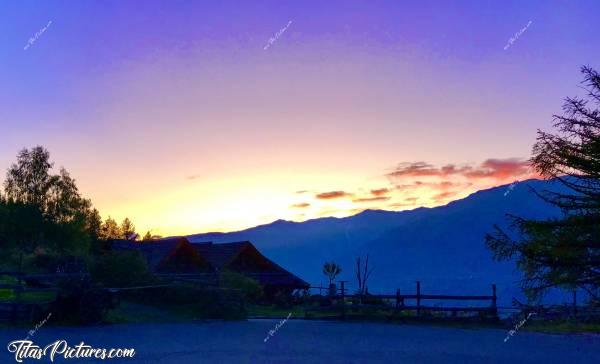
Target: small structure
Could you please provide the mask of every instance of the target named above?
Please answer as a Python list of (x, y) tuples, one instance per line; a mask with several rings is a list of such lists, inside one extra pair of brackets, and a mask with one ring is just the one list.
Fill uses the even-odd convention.
[(279, 292), (290, 295), (296, 289), (308, 289), (309, 284), (278, 265), (260, 253), (256, 247), (249, 241), (213, 244), (212, 242), (192, 243), (185, 237), (173, 237), (146, 242), (140, 242), (124, 240), (111, 240), (110, 245), (111, 249), (117, 251), (138, 251), (145, 257), (152, 272), (166, 274), (196, 273), (218, 277), (219, 272), (230, 271), (238, 273), (255, 280), (262, 286), (266, 295), (271, 297)]

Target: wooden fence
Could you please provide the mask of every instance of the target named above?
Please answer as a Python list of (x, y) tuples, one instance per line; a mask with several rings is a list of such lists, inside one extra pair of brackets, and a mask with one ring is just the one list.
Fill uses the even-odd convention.
[(14, 294), (15, 298), (10, 300), (0, 301), (0, 322), (9, 322), (14, 323), (24, 321), (32, 321), (36, 315), (40, 313), (51, 302), (39, 302), (33, 303), (23, 302), (22, 298), (24, 294), (35, 292), (39, 292), (56, 291), (52, 288), (29, 288), (24, 286), (24, 281), (28, 280), (30, 276), (17, 272), (0, 272), (0, 276), (6, 276), (15, 278), (18, 281), (14, 284), (0, 284), (0, 289), (9, 290)]
[[(340, 316), (345, 319), (347, 309), (364, 308), (374, 308), (391, 309), (397, 312), (402, 311), (408, 311), (415, 312), (417, 317), (421, 316), (425, 313), (438, 312), (450, 312), (454, 317), (459, 312), (469, 312), (480, 313), (487, 316), (493, 317), (497, 317), (497, 304), (496, 285), (492, 284), (492, 295), (453, 295), (423, 294), (421, 290), (421, 282), (417, 280), (415, 294), (402, 294), (399, 288), (395, 294), (360, 294), (348, 295), (345, 285), (346, 281), (341, 281), (341, 287), (336, 290), (336, 295), (328, 295), (329, 299), (341, 303), (334, 307), (340, 308)], [(447, 306), (432, 306), (423, 303), (430, 301), (482, 301), (489, 304), (485, 306), (466, 306), (461, 305)], [(394, 303), (381, 305), (374, 304), (363, 304), (363, 302), (374, 300)], [(320, 289), (320, 297), (324, 289), (328, 291), (327, 287), (319, 286), (321, 287), (309, 287), (312, 289)], [(345, 303), (349, 300), (354, 303), (350, 306)], [(412, 304), (407, 304), (407, 301), (413, 301)], [(321, 310), (321, 308), (316, 308), (312, 310)]]

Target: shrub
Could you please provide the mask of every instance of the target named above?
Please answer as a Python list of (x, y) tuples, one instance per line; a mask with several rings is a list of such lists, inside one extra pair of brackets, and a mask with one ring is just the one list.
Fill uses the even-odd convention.
[(262, 298), (263, 294), (263, 290), (259, 283), (255, 280), (247, 277), (241, 274), (229, 271), (223, 271), (220, 276), (220, 282), (223, 287), (234, 290), (238, 290), (241, 294), (244, 299), (248, 302), (254, 303), (258, 301)]
[(150, 284), (154, 282), (154, 279), (148, 268), (146, 260), (137, 252), (112, 252), (97, 258), (92, 265), (90, 271), (92, 282), (100, 284), (106, 287), (130, 287), (140, 285)]
[(108, 310), (114, 307), (111, 295), (105, 290), (100, 287), (93, 285), (87, 280), (68, 279), (59, 283), (59, 292), (56, 299), (51, 306), (52, 315), (59, 321), (70, 323), (83, 324), (95, 324), (103, 321), (104, 316)]
[(126, 294), (127, 299), (139, 303), (169, 309), (173, 311), (178, 311), (193, 312), (196, 318), (215, 319), (241, 319), (246, 317), (245, 299), (241, 291), (237, 290), (223, 289), (217, 289), (205, 287), (200, 287), (183, 284), (177, 284), (172, 286), (131, 291)]

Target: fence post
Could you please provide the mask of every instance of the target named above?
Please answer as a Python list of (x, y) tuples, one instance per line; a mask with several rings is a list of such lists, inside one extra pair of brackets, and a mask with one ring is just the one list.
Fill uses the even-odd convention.
[(341, 285), (341, 295), (342, 313), (342, 318), (344, 321), (345, 317), (345, 281), (340, 281)]
[(573, 310), (574, 318), (576, 318), (577, 312), (577, 299), (576, 290), (577, 289), (573, 290)]
[(417, 316), (420, 316), (420, 312), (421, 294), (421, 288), (420, 281), (418, 281), (416, 282), (417, 286), (416, 287), (417, 291), (416, 293), (417, 297), (416, 302), (417, 300)]
[(493, 297), (492, 298), (492, 309), (494, 314), (497, 314), (497, 293), (496, 284), (492, 284)]

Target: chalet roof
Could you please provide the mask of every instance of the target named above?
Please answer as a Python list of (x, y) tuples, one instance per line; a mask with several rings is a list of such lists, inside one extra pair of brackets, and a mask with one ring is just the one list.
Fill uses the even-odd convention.
[(170, 238), (155, 240), (147, 242), (139, 242), (119, 239), (111, 241), (111, 246), (113, 250), (120, 251), (126, 251), (137, 250), (145, 257), (148, 262), (148, 265), (151, 270), (155, 270), (164, 258), (174, 251), (179, 244), (189, 244), (189, 241), (184, 237), (174, 237)]
[(266, 271), (256, 272), (240, 272), (245, 275), (256, 280), (263, 285), (284, 285), (302, 288), (310, 285), (278, 265), (260, 253), (252, 243), (247, 241), (213, 244), (212, 242), (190, 243), (186, 237), (173, 237), (145, 242), (138, 242), (118, 239), (110, 241), (111, 249), (118, 251), (128, 251), (135, 250), (140, 252), (147, 259), (149, 267), (153, 271), (157, 269), (160, 263), (177, 249), (182, 244), (191, 246), (213, 269), (218, 270), (226, 269), (230, 263), (233, 263), (242, 252), (252, 253), (254, 257), (259, 256), (263, 265), (267, 267)]
[(249, 241), (243, 241), (242, 242), (238, 242), (214, 244), (212, 242), (206, 243), (193, 243), (193, 245), (200, 254), (214, 267), (218, 269), (221, 269), (229, 263), (234, 260), (237, 255), (245, 248), (252, 245)]
[(216, 244), (210, 243), (193, 243), (194, 246), (201, 256), (202, 256), (214, 267), (220, 270), (227, 267), (228, 264), (233, 262), (244, 250), (250, 249), (261, 257), (270, 267), (270, 272), (243, 272), (244, 275), (257, 280), (261, 285), (284, 285), (300, 287), (308, 287), (309, 284), (286, 270), (266, 257), (249, 241), (240, 241), (242, 242), (222, 243)]

